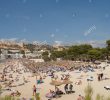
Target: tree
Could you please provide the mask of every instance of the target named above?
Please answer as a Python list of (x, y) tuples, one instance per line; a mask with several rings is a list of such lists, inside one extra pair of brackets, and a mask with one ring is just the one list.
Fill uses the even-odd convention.
[(51, 53), (51, 57), (54, 61), (56, 58), (60, 58), (65, 59), (63, 58), (67, 55), (66, 54), (65, 50), (61, 51), (52, 51)]
[(102, 59), (108, 59), (108, 54), (109, 52), (107, 48), (102, 48), (101, 51), (101, 55), (102, 53), (101, 58)]
[(110, 51), (110, 40), (107, 40), (106, 43), (107, 47), (106, 47), (108, 51), (107, 58), (108, 59), (109, 59)]
[(67, 52), (69, 52), (67, 54), (69, 59), (74, 60), (79, 60), (77, 59), (81, 60), (88, 59), (85, 57), (88, 57), (88, 54), (87, 54), (90, 49), (91, 51), (92, 47), (93, 46), (86, 44), (81, 44), (83, 45), (78, 45), (72, 46), (69, 48)]
[(21, 54), (25, 54), (25, 51), (23, 50), (20, 51)]
[(110, 40), (107, 40), (106, 43), (108, 51), (109, 49), (110, 51)]
[(23, 54), (23, 58), (27, 57), (25, 55), (25, 51), (23, 50), (21, 50), (20, 53)]
[(42, 56), (47, 55), (48, 56), (49, 55), (48, 51), (46, 51), (42, 53)]
[(35, 49), (37, 47), (33, 44), (25, 44), (25, 48), (26, 48), (31, 51), (32, 54)]
[(48, 51), (44, 51), (46, 52), (43, 52), (42, 56), (44, 60), (44, 61), (48, 62), (46, 61), (50, 61), (49, 55)]
[(101, 51), (97, 49), (94, 48), (94, 49), (88, 51), (88, 55), (91, 60), (99, 60), (101, 57)]

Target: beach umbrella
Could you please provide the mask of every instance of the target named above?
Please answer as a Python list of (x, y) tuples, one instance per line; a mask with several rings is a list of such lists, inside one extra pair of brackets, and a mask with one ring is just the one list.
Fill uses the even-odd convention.
[(65, 80), (61, 83), (65, 84), (69, 84), (73, 83), (73, 82), (69, 80)]
[(99, 61), (95, 61), (94, 64), (101, 64), (101, 62)]
[(56, 86), (59, 86), (63, 84), (61, 81), (51, 80), (53, 81), (49, 84)]
[(63, 83), (60, 81), (52, 80), (52, 82), (50, 84), (54, 86), (55, 86), (55, 90), (56, 92), (56, 87), (59, 86), (61, 86)]

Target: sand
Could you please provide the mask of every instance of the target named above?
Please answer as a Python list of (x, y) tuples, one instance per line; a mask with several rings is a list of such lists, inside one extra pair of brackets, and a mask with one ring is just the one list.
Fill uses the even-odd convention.
[[(94, 90), (93, 96), (93, 100), (95, 100), (97, 94), (104, 95), (106, 97), (110, 96), (110, 90), (106, 91), (108, 90), (104, 89), (104, 86), (109, 85), (110, 87), (110, 79), (101, 81), (99, 82), (97, 79), (97, 74), (101, 72), (105, 73), (104, 74), (104, 77), (106, 77), (110, 78), (110, 65), (106, 67), (105, 70), (97, 69), (95, 69), (95, 72), (87, 72), (87, 73), (75, 71), (59, 72), (58, 72), (55, 74), (59, 76), (60, 78), (61, 74), (69, 73), (71, 76), (70, 80), (73, 81), (73, 90), (76, 92), (72, 94), (66, 94), (61, 96), (63, 97), (57, 98), (57, 100), (77, 100), (78, 95), (80, 94), (84, 96), (85, 95), (84, 92), (85, 88), (89, 83), (93, 88), (93, 92)], [(54, 90), (55, 88), (54, 86), (50, 85), (51, 79), (51, 77), (46, 77), (46, 79), (44, 79), (44, 83), (43, 83), (39, 85), (36, 84), (36, 76), (32, 77), (32, 75), (29, 71), (29, 73), (24, 73), (19, 77), (26, 77), (27, 80), (31, 82), (25, 83), (25, 85), (14, 87), (10, 88), (13, 90), (17, 90), (21, 92), (21, 94), (20, 98), (24, 97), (28, 99), (27, 100), (29, 100), (29, 98), (33, 97), (32, 95), (32, 91), (33, 85), (37, 85), (36, 86), (38, 89), (39, 87), (38, 92), (40, 92), (40, 94), (41, 100), (47, 100), (49, 99), (45, 97), (45, 94), (49, 92), (49, 88), (50, 89)], [(89, 82), (88, 83), (87, 79), (89, 76), (93, 76), (93, 81)], [(79, 80), (83, 81), (81, 85), (76, 85), (75, 82)], [(3, 92), (1, 96), (3, 96), (8, 94), (11, 92)], [(62, 85), (60, 86), (59, 87), (63, 92), (64, 90), (64, 85)], [(106, 66), (106, 64), (105, 63), (101, 63), (100, 67)], [(23, 80), (19, 81), (22, 82), (22, 81)], [(56, 100), (56, 99), (52, 99), (55, 100)], [(82, 79), (79, 79), (80, 78)]]

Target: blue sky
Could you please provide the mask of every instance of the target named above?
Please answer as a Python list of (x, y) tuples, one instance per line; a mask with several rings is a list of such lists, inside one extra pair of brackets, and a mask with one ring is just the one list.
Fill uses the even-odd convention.
[(34, 40), (42, 41), (46, 41), (49, 43), (57, 42), (64, 43), (82, 42), (89, 41), (104, 41), (110, 38), (110, 0), (0, 0), (0, 38), (3, 39), (11, 38), (24, 39), (31, 41), (36, 41)]

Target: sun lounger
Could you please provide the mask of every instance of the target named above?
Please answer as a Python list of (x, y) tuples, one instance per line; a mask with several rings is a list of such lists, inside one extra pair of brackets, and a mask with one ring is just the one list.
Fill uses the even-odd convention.
[(1, 89), (4, 91), (11, 91), (11, 89), (9, 88), (5, 88), (7, 89)]
[(8, 87), (17, 87), (17, 85), (11, 85)]
[(76, 92), (75, 91), (67, 91), (67, 94), (71, 94)]
[(93, 81), (93, 77), (89, 77), (88, 79), (87, 77), (87, 81)]
[(20, 86), (21, 86), (25, 84), (23, 83), (19, 84), (17, 85)]
[(110, 86), (105, 86), (103, 87), (107, 90), (110, 90)]

